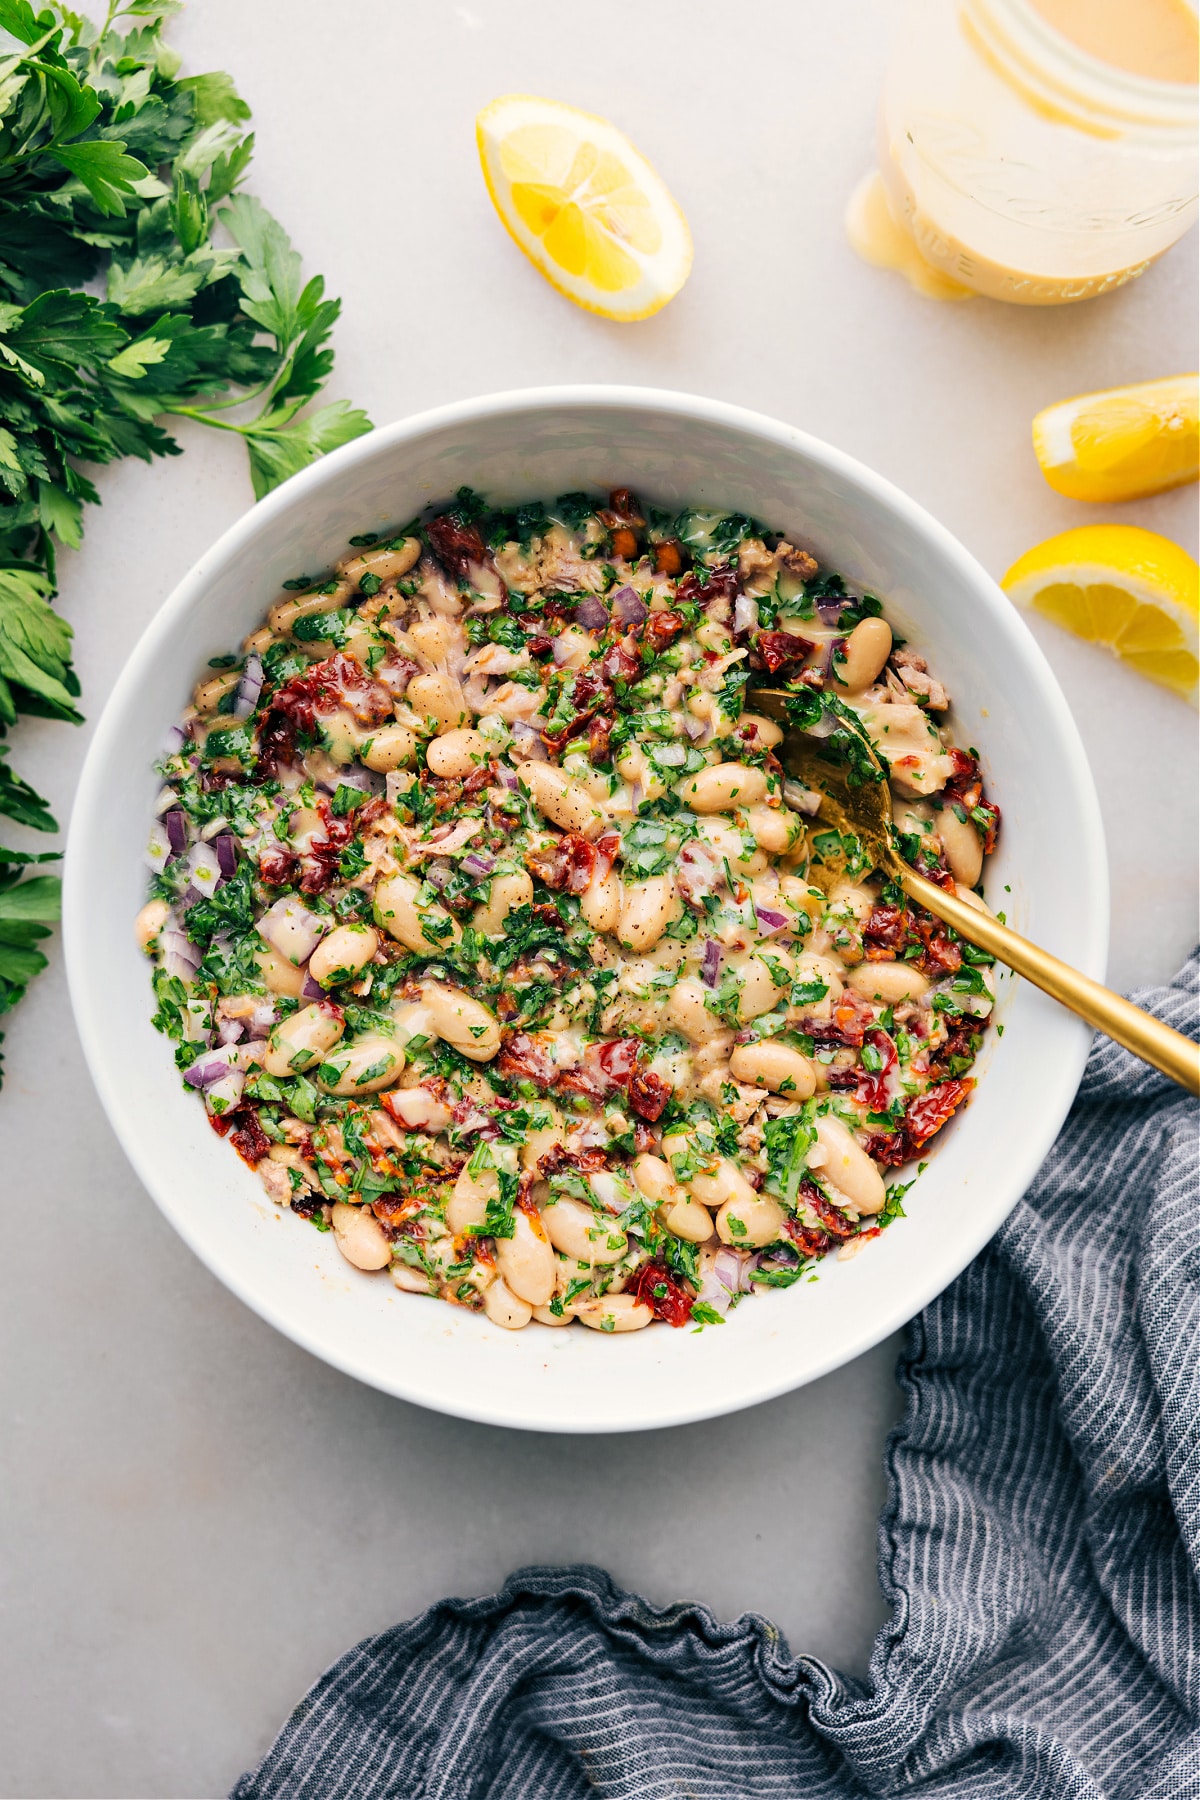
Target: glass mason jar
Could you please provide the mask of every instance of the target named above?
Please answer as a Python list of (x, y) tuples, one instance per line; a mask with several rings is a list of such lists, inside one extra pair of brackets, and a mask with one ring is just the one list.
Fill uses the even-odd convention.
[[(950, 281), (991, 298), (1024, 304), (1058, 304), (1097, 296), (1138, 276), (1185, 232), (1197, 216), (1197, 77), (1161, 79), (1118, 64), (1148, 65), (1144, 39), (1156, 7), (1182, 7), (1184, 0), (1123, 0), (1108, 0), (1107, 12), (1122, 28), (1103, 60), (1076, 44), (1043, 17), (1036, 0), (906, 0), (898, 44), (885, 83), (879, 126), (880, 169), (893, 221), (907, 229), (925, 262)], [(1182, 9), (1174, 20), (1190, 29), (1195, 14)]]

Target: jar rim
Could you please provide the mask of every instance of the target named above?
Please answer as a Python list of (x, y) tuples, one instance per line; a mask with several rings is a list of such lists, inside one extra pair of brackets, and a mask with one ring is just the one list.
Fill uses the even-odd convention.
[[(1194, 130), (1200, 110), (1200, 84), (1169, 81), (1129, 71), (1104, 60), (1073, 41), (1036, 10), (1029, 0), (960, 0), (960, 20), (968, 34), (983, 40), (980, 46), (1010, 82), (1015, 82), (1035, 105), (1062, 111), (1064, 122), (1107, 133), (1132, 130)], [(1195, 12), (1194, 0), (1184, 1)]]

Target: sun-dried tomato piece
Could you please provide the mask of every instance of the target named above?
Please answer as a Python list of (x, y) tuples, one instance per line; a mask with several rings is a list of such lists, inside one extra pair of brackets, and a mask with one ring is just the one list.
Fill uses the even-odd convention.
[(901, 907), (893, 905), (875, 905), (863, 928), (863, 946), (868, 961), (895, 960), (909, 941), (907, 912)]
[(537, 1086), (547, 1089), (554, 1083), (558, 1072), (554, 1063), (544, 1051), (525, 1032), (517, 1032), (510, 1035), (502, 1047), (495, 1065), (498, 1073), (505, 1079), (512, 1080), (525, 1079), (533, 1081)]
[(631, 561), (637, 557), (638, 549), (637, 535), (633, 529), (627, 526), (620, 526), (612, 531), (610, 541), (611, 554), (617, 559)]
[(800, 1021), (800, 1029), (818, 1042), (860, 1049), (866, 1032), (874, 1022), (874, 1012), (869, 1004), (853, 993), (846, 993), (833, 1009), (829, 1020), (821, 1020), (806, 1016)]
[(595, 717), (590, 723), (588, 745), (588, 756), (591, 763), (598, 767), (610, 761), (611, 755), (611, 736), (616, 720), (611, 717)]
[(677, 1328), (684, 1326), (691, 1321), (694, 1297), (671, 1273), (663, 1262), (653, 1261), (640, 1265), (626, 1291), (652, 1310), (655, 1317)]
[(571, 1150), (560, 1144), (554, 1144), (539, 1157), (538, 1171), (545, 1179), (568, 1168), (584, 1173), (609, 1167), (609, 1151), (601, 1147), (592, 1147), (582, 1150)]
[(922, 1094), (914, 1096), (906, 1104), (904, 1130), (913, 1154), (921, 1150), (934, 1134), (942, 1128), (975, 1086), (974, 1078), (950, 1078), (937, 1084)]
[(260, 877), (265, 884), (273, 886), (282, 886), (290, 884), (294, 878), (297, 865), (297, 858), (293, 852), (281, 848), (263, 852), (259, 858), (258, 864)]
[(542, 732), (542, 740), (551, 752), (558, 753), (568, 741), (580, 733), (597, 714), (611, 715), (614, 709), (615, 699), (608, 681), (602, 672), (586, 668), (575, 675), (569, 697), (575, 715), (565, 727), (556, 732)]
[(713, 568), (695, 567), (683, 576), (676, 590), (676, 598), (682, 602), (691, 602), (704, 605), (718, 599), (733, 600), (738, 590), (738, 575), (736, 565), (724, 564)]
[[(646, 522), (640, 502), (629, 488), (619, 488), (610, 492), (608, 513), (611, 517), (611, 522), (641, 528)], [(606, 514), (602, 512), (600, 516), (604, 518)]]
[(477, 526), (451, 511), (432, 519), (425, 528), (426, 537), (434, 554), (447, 570), (458, 577), (467, 578), (470, 563), (485, 564), (487, 552)]
[(758, 632), (752, 640), (751, 665), (763, 667), (772, 674), (789, 665), (803, 662), (813, 649), (813, 642), (796, 634), (774, 630)]
[(579, 834), (567, 832), (551, 843), (530, 851), (525, 859), (528, 870), (546, 886), (555, 891), (565, 890), (575, 894), (583, 893), (591, 882), (596, 859), (595, 847)]
[(254, 1167), (266, 1156), (271, 1146), (271, 1141), (261, 1126), (256, 1108), (246, 1104), (225, 1115), (230, 1124), (227, 1128), (230, 1142), (235, 1146), (239, 1155), (249, 1166)]
[(636, 1038), (624, 1038), (609, 1041), (595, 1048), (597, 1060), (606, 1077), (615, 1085), (624, 1086), (630, 1080), (642, 1051), (641, 1041)]
[(651, 647), (656, 656), (687, 626), (683, 615), (673, 610), (651, 611), (643, 626), (643, 641)]
[(621, 841), (619, 833), (609, 831), (604, 833), (591, 844), (594, 859), (593, 872), (593, 881), (599, 883), (606, 879), (612, 868), (620, 848)]
[(841, 1209), (834, 1205), (816, 1184), (805, 1178), (801, 1183), (799, 1192), (804, 1201), (818, 1217), (823, 1233), (832, 1240), (843, 1241), (855, 1235), (857, 1228)]
[(606, 678), (613, 682), (619, 680), (629, 684), (639, 678), (642, 666), (640, 657), (628, 637), (609, 645), (604, 653), (600, 666)]
[(667, 1081), (651, 1070), (636, 1070), (630, 1078), (628, 1091), (631, 1108), (642, 1118), (650, 1122), (658, 1121), (673, 1091)]
[(822, 1230), (804, 1226), (792, 1216), (785, 1217), (784, 1228), (802, 1257), (807, 1260), (819, 1259), (827, 1253), (833, 1241), (827, 1233)]

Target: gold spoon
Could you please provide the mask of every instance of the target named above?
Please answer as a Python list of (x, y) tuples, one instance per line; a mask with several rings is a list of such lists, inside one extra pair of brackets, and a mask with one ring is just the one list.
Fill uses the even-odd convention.
[(752, 687), (746, 697), (753, 707), (786, 728), (779, 757), (788, 773), (821, 797), (819, 817), (830, 829), (855, 836), (879, 873), (898, 883), (913, 901), (952, 927), (959, 935), (1004, 963), (1089, 1023), (1194, 1094), (1200, 1094), (1200, 1046), (1010, 929), (991, 915), (963, 902), (917, 873), (901, 857), (894, 835), (890, 789), (882, 762), (850, 710), (838, 708), (838, 719), (856, 741), (853, 770), (842, 751), (825, 737), (813, 736), (795, 726), (785, 704), (796, 697), (778, 689)]

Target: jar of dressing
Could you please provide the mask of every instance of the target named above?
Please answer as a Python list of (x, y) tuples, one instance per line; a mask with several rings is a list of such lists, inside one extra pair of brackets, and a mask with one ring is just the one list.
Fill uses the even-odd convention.
[(1094, 297), (1137, 277), (1185, 232), (1198, 215), (1197, 144), (1200, 38), (1192, 0), (906, 0), (900, 38), (886, 79), (879, 121), (879, 168), (855, 194), (846, 223), (852, 242), (869, 260), (900, 269), (923, 291), (947, 299), (979, 294), (1022, 304), (1057, 304)]

